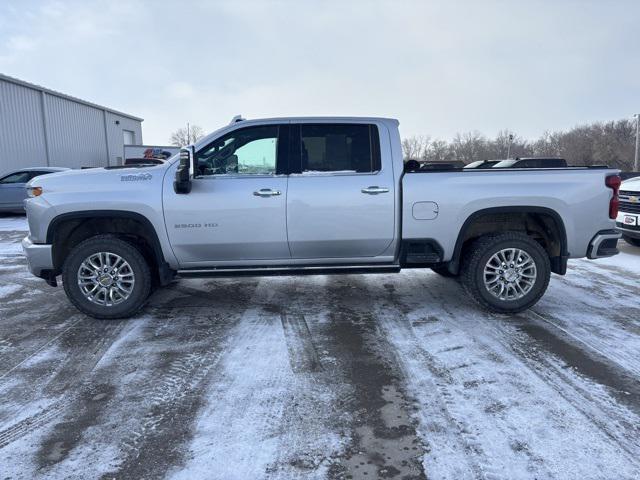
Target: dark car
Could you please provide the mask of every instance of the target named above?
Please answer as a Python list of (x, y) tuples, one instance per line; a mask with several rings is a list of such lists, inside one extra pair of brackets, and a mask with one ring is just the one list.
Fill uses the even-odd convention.
[(469, 169), (486, 169), (491, 168), (495, 165), (501, 161), (502, 160), (478, 160), (480, 161), (476, 161), (472, 162), (462, 168)]
[(563, 168), (569, 166), (564, 158), (548, 158), (540, 157), (538, 158), (532, 157), (530, 158), (519, 158), (503, 160), (492, 166), (492, 168)]
[(31, 168), (26, 168), (8, 173), (0, 177), (0, 212), (9, 212), (24, 213), (23, 203), (27, 196), (26, 183), (38, 176), (45, 175), (57, 172), (68, 170), (68, 168), (52, 167), (35, 167)]

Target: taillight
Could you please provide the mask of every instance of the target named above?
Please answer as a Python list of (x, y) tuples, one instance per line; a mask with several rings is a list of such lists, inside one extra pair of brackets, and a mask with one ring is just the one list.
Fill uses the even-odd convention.
[(606, 186), (612, 189), (613, 193), (612, 197), (610, 201), (609, 210), (609, 217), (612, 219), (616, 219), (618, 214), (619, 206), (619, 190), (621, 183), (621, 179), (619, 175), (612, 175), (606, 177), (605, 182)]

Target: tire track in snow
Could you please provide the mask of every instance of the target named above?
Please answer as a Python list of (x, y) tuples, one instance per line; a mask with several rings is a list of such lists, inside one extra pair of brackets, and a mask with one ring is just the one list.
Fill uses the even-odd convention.
[[(477, 396), (483, 391), (490, 396), (499, 395), (495, 402), (486, 406), (486, 412), (492, 416), (508, 416), (510, 411), (521, 406), (504, 404), (500, 397), (508, 398), (509, 390), (502, 392), (492, 388), (492, 384), (510, 387), (509, 383), (516, 381), (517, 388), (528, 390), (528, 385), (517, 378), (526, 378), (525, 372), (518, 368), (519, 364), (526, 367), (526, 372), (535, 376), (550, 388), (575, 410), (576, 414), (588, 420), (602, 438), (595, 445), (595, 450), (614, 441), (628, 465), (623, 471), (638, 471), (638, 462), (629, 454), (637, 447), (628, 445), (630, 439), (635, 437), (618, 425), (608, 429), (607, 422), (620, 419), (621, 412), (631, 413), (626, 409), (621, 408), (609, 397), (603, 397), (607, 402), (594, 404), (593, 398), (583, 397), (568, 378), (553, 382), (545, 373), (554, 372), (553, 365), (547, 365), (539, 359), (523, 358), (523, 354), (535, 347), (535, 341), (522, 334), (522, 349), (514, 350), (512, 343), (513, 329), (499, 330), (496, 326), (502, 319), (477, 312), (477, 308), (463, 295), (461, 289), (453, 281), (435, 277), (422, 277), (419, 272), (410, 272), (410, 281), (404, 283), (405, 290), (401, 296), (400, 313), (411, 316), (414, 329), (424, 330), (420, 337), (426, 345), (438, 345), (438, 358), (456, 360), (459, 365), (447, 363), (445, 369), (458, 380), (452, 391), (458, 405), (483, 400)], [(546, 457), (554, 457), (556, 452), (538, 450), (545, 445), (530, 444), (517, 437), (525, 425), (520, 425), (516, 416), (516, 424), (489, 421), (480, 431), (483, 438), (482, 444), (488, 447), (492, 446), (488, 439), (497, 428), (504, 431), (495, 439), (510, 438), (506, 453), (510, 448), (517, 454), (525, 454), (530, 457), (530, 467), (539, 472), (549, 467)], [(500, 345), (503, 352), (515, 354), (508, 368), (503, 353), (495, 349), (494, 345)], [(489, 456), (489, 462), (498, 465), (505, 459)], [(528, 408), (538, 409), (548, 402), (541, 398), (539, 404), (533, 404)], [(563, 428), (561, 423), (553, 427), (559, 420), (554, 420), (546, 429)], [(583, 429), (577, 417), (571, 420), (573, 427)], [(429, 317), (427, 312), (435, 310), (443, 313), (434, 318)], [(494, 367), (484, 366), (487, 358), (496, 362)], [(460, 298), (453, 296), (451, 290), (460, 289)], [(586, 458), (577, 467), (582, 468), (590, 463)], [(417, 279), (422, 288), (411, 288)], [(553, 477), (553, 470), (549, 470), (549, 474), (539, 473), (546, 477)], [(505, 472), (516, 465), (508, 464)], [(465, 412), (468, 419), (473, 409)], [(399, 338), (401, 344), (408, 340)], [(469, 408), (479, 408), (471, 403)], [(411, 358), (403, 353), (402, 358)], [(553, 408), (554, 403), (549, 403), (549, 408)], [(413, 370), (418, 376), (422, 372)], [(459, 345), (453, 342), (457, 337)], [(539, 356), (544, 359), (546, 352)], [(395, 298), (389, 298), (391, 304)], [(627, 478), (621, 473), (620, 478)]]
[[(610, 390), (600, 390), (577, 382), (573, 375), (567, 373), (567, 364), (559, 364), (550, 360), (549, 355), (570, 361), (569, 366), (577, 366), (568, 357), (567, 352), (563, 352), (559, 345), (546, 342), (536, 342), (543, 337), (529, 326), (520, 323), (520, 330), (525, 336), (502, 330), (495, 338), (518, 355), (529, 367), (532, 372), (543, 381), (610, 440), (614, 442), (619, 449), (627, 454), (627, 460), (640, 471), (640, 463), (637, 456), (640, 451), (640, 418), (632, 411), (616, 402), (610, 394)], [(594, 362), (586, 353), (566, 348), (591, 366), (583, 365), (576, 369), (580, 374), (589, 371), (593, 374), (585, 376), (605, 387), (613, 384), (600, 374), (613, 371), (604, 363)], [(637, 400), (623, 391), (613, 397), (630, 402), (637, 407)], [(506, 318), (493, 317), (490, 319), (498, 324)], [(532, 348), (535, 344), (540, 345), (544, 349)], [(605, 372), (598, 372), (598, 368), (603, 368)], [(496, 325), (487, 325), (494, 330)], [(632, 391), (637, 391), (637, 387), (633, 387)], [(614, 375), (620, 379), (619, 374)], [(617, 384), (616, 389), (621, 388)]]
[[(65, 330), (48, 342), (22, 362), (12, 368), (15, 370), (44, 349), (55, 344), (57, 348), (64, 348), (64, 343), (70, 351), (69, 356), (63, 356), (63, 363), (56, 366), (56, 373), (52, 375), (48, 373), (40, 378), (27, 378), (30, 383), (29, 398), (20, 397), (19, 401), (22, 406), (31, 402), (40, 401), (42, 397), (53, 398), (53, 402), (32, 415), (28, 416), (0, 431), (0, 449), (46, 426), (55, 420), (60, 420), (68, 408), (74, 401), (80, 390), (90, 382), (88, 378), (95, 367), (119, 335), (124, 326), (124, 322), (95, 322), (93, 326), (98, 327), (96, 331), (80, 331), (76, 323), (86, 319), (78, 318)], [(80, 332), (80, 342), (74, 334)], [(87, 338), (81, 336), (88, 333), (93, 333)]]
[(407, 395), (402, 374), (391, 346), (380, 329), (379, 320), (372, 312), (372, 301), (368, 295), (363, 296), (364, 284), (361, 276), (326, 276), (324, 289), (319, 292), (317, 283), (311, 283), (307, 298), (312, 297), (320, 305), (326, 320), (322, 324), (322, 340), (317, 347), (327, 352), (336, 364), (330, 373), (335, 381), (345, 386), (338, 399), (339, 404), (349, 415), (346, 425), (350, 428), (351, 441), (346, 451), (337, 458), (330, 472), (330, 478), (426, 478), (421, 462), (425, 446), (417, 435), (415, 421), (411, 415), (412, 399)]
[[(477, 428), (469, 424), (465, 410), (461, 408), (459, 396), (455, 391), (455, 381), (448, 367), (440, 361), (420, 344), (412, 327), (406, 316), (408, 308), (398, 301), (399, 293), (392, 283), (383, 283), (384, 291), (378, 286), (371, 288), (373, 282), (367, 282), (368, 295), (374, 298), (382, 298), (384, 303), (377, 304), (375, 311), (384, 334), (395, 348), (399, 367), (403, 370), (405, 378), (416, 378), (415, 372), (425, 368), (429, 375), (420, 379), (416, 391), (430, 392), (427, 401), (416, 400), (418, 412), (413, 415), (420, 417), (421, 423), (419, 427), (424, 442), (428, 444), (427, 457), (431, 452), (439, 457), (439, 463), (446, 462), (448, 469), (440, 469), (425, 459), (423, 466), (428, 477), (457, 479), (466, 478), (493, 480), (505, 478), (504, 474), (487, 455), (482, 441), (477, 434)], [(452, 351), (462, 348), (454, 337), (446, 339), (446, 348)], [(452, 332), (440, 329), (433, 333), (449, 338)], [(439, 321), (434, 317), (427, 317), (426, 324)], [(453, 439), (450, 434), (451, 429), (456, 433)]]
[(289, 352), (291, 368), (295, 373), (304, 372), (314, 372), (322, 368), (315, 349), (310, 331), (304, 316), (299, 314), (290, 314), (282, 313), (281, 320)]
[(314, 361), (306, 363), (304, 368), (292, 368), (292, 358), (313, 359), (316, 337), (305, 332), (304, 323), (308, 323), (290, 293), (299, 286), (297, 279), (281, 277), (261, 280), (259, 292), (251, 298), (250, 307), (229, 334), (227, 347), (211, 380), (206, 395), (207, 403), (198, 416), (195, 436), (190, 445), (187, 464), (173, 475), (176, 479), (207, 478), (231, 480), (251, 478), (296, 479), (325, 478), (337, 453), (343, 449), (344, 439), (340, 410), (336, 412), (334, 386), (329, 373), (322, 368), (307, 369)]
[[(136, 387), (137, 393), (143, 400), (140, 420), (134, 420), (130, 429), (120, 440), (121, 456), (112, 472), (103, 473), (103, 478), (117, 478), (162, 477), (171, 469), (183, 462), (186, 448), (193, 435), (194, 423), (199, 410), (203, 407), (206, 388), (222, 357), (234, 340), (228, 336), (243, 316), (229, 312), (211, 315), (212, 309), (225, 311), (230, 305), (247, 304), (247, 300), (260, 294), (250, 289), (240, 293), (234, 291), (239, 286), (226, 283), (217, 291), (205, 291), (185, 284), (168, 293), (170, 297), (160, 306), (151, 305), (146, 309), (160, 314), (168, 320), (151, 332), (152, 338), (169, 341), (169, 351), (162, 351), (160, 344), (152, 353), (155, 361), (147, 373), (143, 384)], [(191, 325), (192, 331), (186, 330), (179, 325), (180, 320)]]

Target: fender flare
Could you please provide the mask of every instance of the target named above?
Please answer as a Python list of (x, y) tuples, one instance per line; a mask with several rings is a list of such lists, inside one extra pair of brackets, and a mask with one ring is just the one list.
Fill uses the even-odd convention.
[(149, 219), (140, 213), (128, 211), (116, 210), (84, 210), (82, 211), (64, 213), (54, 217), (47, 228), (46, 239), (47, 244), (53, 245), (54, 237), (58, 226), (64, 222), (71, 220), (76, 220), (100, 218), (114, 218), (134, 220), (142, 225), (147, 236), (157, 264), (159, 268), (159, 273), (161, 284), (167, 284), (173, 277), (172, 271), (165, 259), (161, 244), (159, 240), (158, 233)]
[(560, 256), (551, 258), (553, 272), (563, 275), (566, 271), (567, 261), (569, 257), (567, 233), (564, 222), (558, 212), (550, 208), (537, 206), (506, 206), (504, 207), (492, 207), (478, 210), (470, 214), (464, 222), (460, 230), (456, 241), (452, 258), (449, 264), (449, 270), (453, 273), (457, 273), (459, 269), (463, 240), (467, 232), (475, 221), (479, 218), (486, 215), (508, 213), (535, 213), (547, 215), (553, 220), (559, 234), (561, 252)]

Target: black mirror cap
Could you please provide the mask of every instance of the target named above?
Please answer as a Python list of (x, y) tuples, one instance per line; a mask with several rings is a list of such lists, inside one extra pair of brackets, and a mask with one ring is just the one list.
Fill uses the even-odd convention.
[(180, 165), (176, 171), (174, 183), (174, 191), (179, 194), (189, 194), (192, 188), (192, 183), (190, 177), (189, 170), (184, 165)]
[(180, 150), (180, 163), (176, 171), (174, 185), (174, 191), (179, 194), (186, 194), (190, 193), (192, 187), (190, 167), (191, 167), (192, 158), (193, 154), (191, 148), (184, 148)]

